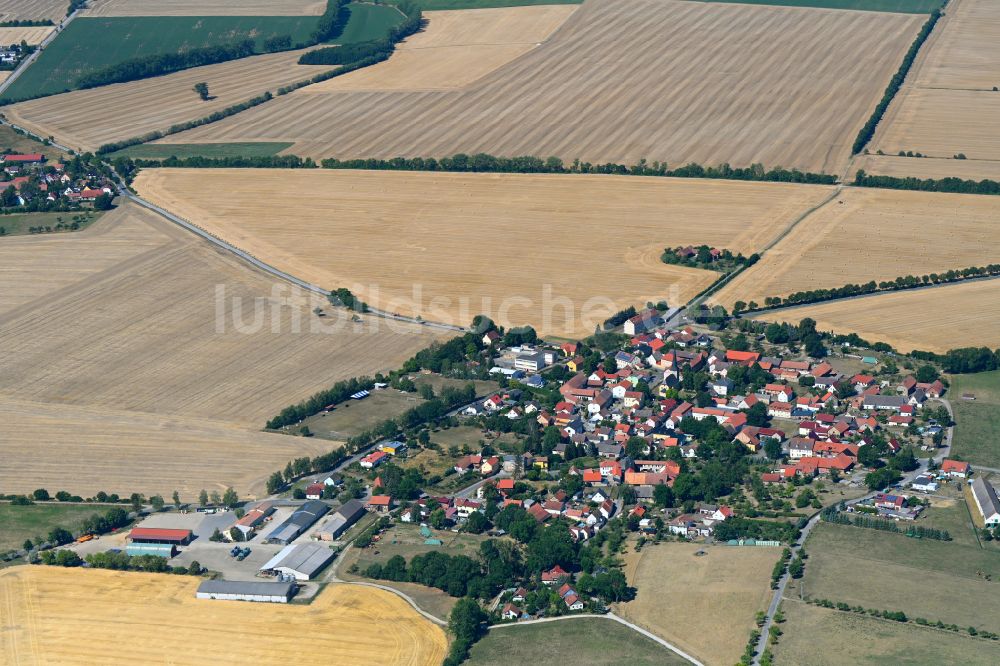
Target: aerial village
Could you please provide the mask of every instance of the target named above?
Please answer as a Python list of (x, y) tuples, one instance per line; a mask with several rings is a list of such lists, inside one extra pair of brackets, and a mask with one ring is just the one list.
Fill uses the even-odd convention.
[[(330, 576), (418, 581), (457, 596), (476, 595), (500, 622), (570, 612), (598, 612), (633, 595), (613, 557), (627, 537), (646, 543), (680, 540), (775, 548), (794, 540), (807, 512), (822, 508), (817, 493), (840, 493), (845, 501), (833, 506), (834, 520), (877, 518), (919, 525), (928, 493), (968, 484), (988, 530), (1000, 527), (1000, 502), (993, 487), (975, 475), (968, 462), (939, 457), (950, 416), (938, 399), (948, 390), (934, 367), (889, 353), (855, 354), (850, 343), (824, 338), (817, 347), (811, 323), (713, 328), (689, 320), (673, 327), (665, 323), (669, 310), (653, 308), (623, 320), (621, 333), (606, 333), (585, 343), (545, 344), (520, 331), (506, 333), (492, 326), (432, 352), (455, 357), (445, 365), (454, 380), (474, 378), (492, 389), (478, 396), (471, 384), (448, 399), (454, 407), (433, 422), (404, 429), (405, 436), (371, 436), (355, 445), (353, 457), (339, 451), (325, 473), (310, 471), (321, 462), (294, 461), (274, 477), (274, 495), (261, 501), (241, 502), (234, 493), (150, 514), (127, 534), (124, 553), (85, 538), (73, 546), (96, 567), (120, 555), (162, 558), (166, 570), (218, 572), (198, 590), (201, 598), (273, 601), (309, 600)], [(318, 429), (328, 416), (351, 408), (354, 419), (374, 396), (412, 395), (420, 381), (445, 378), (426, 369), (380, 377), (302, 422)], [(493, 540), (512, 541), (525, 549), (518, 562), (486, 578), (479, 565), (460, 567), (447, 547), (452, 535), (480, 539), (469, 544), (486, 549)], [(460, 444), (438, 445), (450, 431), (465, 433)], [(435, 392), (421, 386), (423, 400)], [(428, 578), (431, 569), (450, 573)]]

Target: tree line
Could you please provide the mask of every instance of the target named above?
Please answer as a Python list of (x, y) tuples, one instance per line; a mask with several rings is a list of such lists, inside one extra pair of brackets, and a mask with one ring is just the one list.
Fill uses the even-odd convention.
[(334, 158), (324, 159), (321, 163), (324, 168), (343, 169), (518, 173), (573, 173), (627, 175), (785, 182), (816, 184), (834, 184), (837, 176), (777, 168), (768, 170), (758, 162), (746, 168), (735, 168), (726, 163), (707, 167), (692, 163), (671, 170), (666, 162), (648, 162), (644, 159), (633, 165), (613, 163), (595, 164), (575, 160), (568, 166), (558, 157), (541, 158), (532, 156), (501, 157), (484, 153), (470, 154), (459, 153), (449, 157), (437, 158), (405, 158), (377, 159), (373, 158), (342, 160)]
[(96, 152), (101, 155), (122, 150), (131, 146), (150, 142), (164, 137), (173, 134), (214, 122), (259, 105), (271, 100), (273, 96), (269, 91), (240, 103), (215, 112), (202, 118), (173, 125), (167, 131), (154, 131), (138, 137), (101, 145)]
[(299, 60), (299, 64), (314, 65), (345, 65), (371, 59), (385, 60), (393, 53), (396, 43), (418, 31), (423, 26), (422, 14), (419, 6), (411, 2), (405, 0), (395, 5), (405, 18), (403, 22), (391, 28), (388, 35), (381, 39), (314, 50), (302, 55)]
[(1000, 195), (1000, 182), (986, 179), (975, 181), (970, 179), (966, 180), (953, 177), (938, 179), (921, 179), (913, 177), (897, 177), (867, 174), (864, 170), (858, 170), (853, 185), (863, 187), (921, 191), (991, 195)]
[(191, 49), (183, 52), (159, 54), (129, 59), (84, 75), (75, 81), (78, 88), (91, 88), (121, 82), (137, 80), (166, 74), (190, 68), (208, 65), (246, 57), (253, 55), (256, 51), (255, 40), (247, 39), (232, 43)]
[(921, 47), (931, 33), (941, 14), (939, 9), (935, 9), (925, 23), (906, 53), (900, 66), (890, 81), (881, 99), (872, 114), (859, 132), (852, 147), (852, 154), (857, 154), (861, 152), (874, 135), (877, 126), (894, 97), (898, 92)]
[(37, 27), (50, 26), (54, 25), (53, 21), (49, 19), (41, 19), (37, 20), (25, 19), (21, 19), (17, 20), (8, 20), (0, 22), (0, 27)]
[(852, 515), (840, 510), (839, 505), (822, 510), (821, 517), (823, 521), (835, 524), (849, 525), (857, 527), (904, 534), (911, 537), (947, 541), (952, 540), (947, 530), (910, 525), (904, 529), (900, 528), (896, 521), (868, 515)]
[[(846, 298), (873, 293), (903, 290), (932, 285), (944, 284), (971, 279), (1000, 275), (1000, 264), (991, 264), (984, 266), (976, 266), (955, 270), (950, 270), (943, 273), (930, 273), (919, 277), (911, 275), (898, 277), (893, 280), (879, 281), (871, 281), (861, 285), (852, 283), (836, 288), (817, 289), (795, 292), (784, 297), (777, 296), (764, 298), (765, 308), (805, 304)], [(734, 303), (734, 315), (744, 310), (744, 306), (737, 308)], [(738, 305), (747, 306), (741, 300)], [(755, 302), (750, 306), (756, 306)]]
[(1000, 350), (991, 350), (986, 347), (967, 347), (952, 349), (943, 354), (914, 350), (910, 355), (917, 359), (939, 363), (946, 372), (952, 374), (964, 374), (984, 372), (1000, 369)]

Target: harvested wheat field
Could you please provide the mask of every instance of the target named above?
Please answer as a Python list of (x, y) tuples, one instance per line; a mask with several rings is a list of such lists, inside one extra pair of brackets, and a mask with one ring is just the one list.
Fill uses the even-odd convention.
[(443, 630), (417, 614), (402, 598), (378, 589), (347, 585), (328, 586), (308, 606), (195, 599), (195, 592), (201, 579), (169, 575), (35, 566), (10, 568), (0, 573), (0, 662), (15, 665), (52, 664), (164, 663), (200, 665), (240, 662), (254, 664), (287, 664), (289, 656), (306, 650), (315, 655), (335, 655), (335, 663), (365, 665), (375, 662), (397, 666), (426, 666), (442, 662), (448, 644)]
[(908, 177), (939, 179), (952, 177), (968, 180), (980, 180), (984, 178), (1000, 181), (1000, 160), (959, 160), (948, 158), (912, 158), (893, 156), (866, 155), (858, 157), (855, 168), (864, 170), (870, 174), (890, 176), (903, 178)]
[(784, 321), (797, 323), (807, 316), (817, 321), (817, 329), (845, 334), (855, 333), (872, 342), (882, 341), (905, 353), (915, 349), (942, 353), (953, 348), (972, 346), (1000, 347), (1000, 281), (984, 280), (916, 290), (894, 292), (862, 298), (835, 301), (756, 314), (753, 318), (771, 321)]
[(5, 463), (0, 468), (0, 487), (5, 493), (28, 493), (39, 487), (63, 489), (87, 497), (101, 490), (127, 495), (133, 492), (168, 497), (176, 489), (186, 498), (196, 497), (201, 489), (222, 491), (231, 486), (243, 497), (264, 497), (267, 476), (296, 457), (325, 454), (338, 445), (330, 441), (257, 432), (226, 422), (172, 415), (167, 416), (99, 407), (86, 407), (26, 401), (0, 396), (0, 455)]
[(925, 57), (914, 75), (916, 87), (931, 88), (973, 89), (992, 90), (993, 86), (1000, 86), (1000, 74), (997, 69), (1000, 64), (1000, 5), (994, 0), (950, 0), (945, 9), (945, 15), (935, 30), (935, 34)]
[[(28, 400), (217, 419), (257, 429), (280, 408), (340, 379), (394, 368), (436, 336), (420, 326), (395, 325), (372, 317), (356, 324), (330, 317), (329, 330), (311, 330), (319, 321), (311, 312), (313, 300), (246, 268), (242, 263), (141, 209), (129, 207), (128, 216), (115, 224), (127, 235), (132, 225), (144, 226), (160, 244), (55, 291), (40, 289), (38, 298), (0, 315), (0, 347), (6, 351), (0, 363), (0, 393)], [(70, 244), (63, 245), (72, 260), (77, 253)], [(49, 238), (27, 237), (42, 246)], [(15, 292), (25, 289), (13, 279)], [(300, 333), (292, 331), (298, 318)]]
[(305, 89), (248, 112), (171, 137), (177, 143), (265, 141), (294, 141), (289, 152), (306, 156), (360, 157), (431, 156), (483, 152), (499, 155), (553, 155), (572, 161), (635, 163), (643, 157), (651, 161), (780, 165), (814, 171), (838, 172), (846, 164), (854, 135), (866, 119), (922, 21), (914, 15), (652, 0), (588, 0), (545, 43), (463, 90), (439, 92), (346, 91), (317, 94)]
[(853, 188), (849, 188), (798, 224), (794, 230), (768, 251), (756, 265), (739, 275), (712, 299), (728, 307), (738, 300), (762, 304), (767, 296), (785, 296), (799, 291), (894, 279), (899, 276), (928, 274), (1000, 261), (1000, 246), (982, 240), (986, 229), (992, 228), (1000, 215), (1000, 197)]
[(328, 4), (323, 0), (170, 0), (166, 2), (159, 0), (94, 0), (87, 12), (87, 16), (282, 16), (321, 15)]
[[(1000, 4), (992, 0), (952, 0), (916, 63), (907, 83), (893, 101), (870, 146), (872, 152), (879, 150), (890, 156), (902, 151), (912, 151), (935, 157), (950, 158), (961, 152), (969, 158), (968, 163), (950, 163), (957, 177), (985, 178), (995, 177), (1000, 159), (1000, 96), (993, 88), (1000, 85)], [(938, 170), (943, 169), (943, 167), (917, 167)]]
[[(284, 284), (276, 283), (147, 211), (125, 204), (83, 231), (72, 234), (9, 238), (0, 243), (5, 288), (0, 304), (0, 410), (4, 424), (18, 424), (0, 436), (0, 459), (23, 461), (21, 466), (4, 466), (3, 486), (51, 478), (50, 485), (71, 486), (83, 496), (114, 487), (116, 492), (151, 492), (161, 472), (167, 487), (187, 473), (186, 487), (232, 484), (241, 493), (258, 493), (264, 477), (289, 458), (321, 452), (308, 438), (281, 438), (256, 432), (281, 408), (341, 379), (392, 369), (438, 336), (427, 328), (366, 317), (360, 324), (333, 315), (321, 321), (310, 312), (315, 303)], [(67, 460), (72, 462), (73, 474), (66, 476)]]
[[(186, 70), (167, 75), (73, 92), (32, 100), (6, 107), (4, 111), (10, 121), (22, 126), (41, 136), (55, 136), (58, 141), (84, 151), (93, 151), (103, 144), (131, 138), (156, 130), (165, 130), (175, 124), (197, 119), (282, 86), (307, 79), (333, 67), (297, 65), (297, 61), (303, 50), (257, 56)], [(203, 102), (193, 88), (199, 82), (207, 82), (212, 99)]]
[[(874, 140), (873, 147), (890, 155), (898, 154), (899, 150), (920, 152), (931, 157), (950, 158), (959, 153), (965, 154), (969, 160), (1000, 160), (1000, 93), (991, 91), (917, 88), (908, 90), (898, 101), (899, 105), (883, 132)], [(996, 79), (1000, 85), (1000, 70)]]
[(33, 27), (0, 27), (0, 44), (4, 45), (19, 44), (23, 41), (30, 45), (35, 45), (40, 43), (55, 29), (54, 26), (35, 26)]
[(48, 19), (58, 22), (65, 16), (67, 7), (69, 3), (65, 0), (0, 0), (0, 21), (21, 20), (35, 20)]
[(466, 86), (540, 45), (577, 9), (577, 5), (540, 5), (532, 6), (424, 12), (427, 25), (424, 30), (400, 43), (389, 60), (306, 88), (311, 93), (325, 93), (333, 91), (388, 90), (444, 90)]
[(478, 313), (487, 313), (503, 325), (533, 324), (542, 332), (564, 336), (587, 335), (611, 313), (626, 306), (662, 298), (675, 305), (686, 301), (717, 278), (718, 273), (662, 264), (659, 257), (666, 245), (707, 243), (749, 255), (779, 235), (799, 213), (826, 197), (832, 188), (768, 183), (720, 182), (623, 176), (480, 174), (381, 171), (198, 169), (152, 169), (141, 172), (134, 186), (144, 196), (285, 271), (326, 288), (347, 286), (374, 307), (465, 325)]
[[(709, 666), (729, 665), (737, 662), (744, 649), (749, 633), (755, 626), (755, 613), (766, 608), (771, 596), (770, 573), (780, 554), (779, 548), (711, 546), (670, 542), (646, 547), (639, 553), (631, 552), (625, 556), (628, 581), (639, 590), (635, 600), (614, 607), (617, 614), (674, 644)], [(696, 556), (698, 550), (703, 550), (708, 554)]]

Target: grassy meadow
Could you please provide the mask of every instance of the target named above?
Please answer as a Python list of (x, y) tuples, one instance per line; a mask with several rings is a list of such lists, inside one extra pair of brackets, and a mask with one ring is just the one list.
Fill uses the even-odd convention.
[[(1000, 468), (1000, 371), (952, 376), (948, 396), (954, 411), (956, 424), (952, 452), (972, 464), (996, 468)], [(974, 394), (976, 400), (964, 400), (960, 397), (965, 393)]]
[(621, 664), (640, 666), (680, 666), (688, 662), (644, 636), (614, 621), (598, 618), (580, 618), (576, 619), (491, 630), (489, 634), (474, 645), (466, 663), (470, 666), (506, 666), (510, 664), (532, 664), (536, 666), (562, 666), (568, 661), (576, 666), (617, 666)]

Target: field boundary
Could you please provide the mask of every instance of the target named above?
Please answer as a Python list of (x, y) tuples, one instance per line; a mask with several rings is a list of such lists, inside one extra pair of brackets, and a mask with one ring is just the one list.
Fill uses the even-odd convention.
[[(331, 291), (298, 278), (264, 262), (245, 251), (212, 234), (206, 230), (146, 200), (130, 191), (119, 175), (115, 173), (118, 180), (118, 187), (120, 195), (142, 207), (160, 215), (169, 221), (193, 233), (259, 269), (284, 281), (311, 292), (327, 296)], [(368, 314), (383, 318), (457, 332), (466, 332), (466, 327), (397, 315), (374, 308), (369, 308)]]
[(663, 639), (613, 613), (613, 611), (606, 614), (580, 614), (507, 623), (489, 625), (489, 630), (553, 622), (585, 618), (601, 618), (617, 622), (658, 643), (696, 666), (705, 666), (702, 662)]

